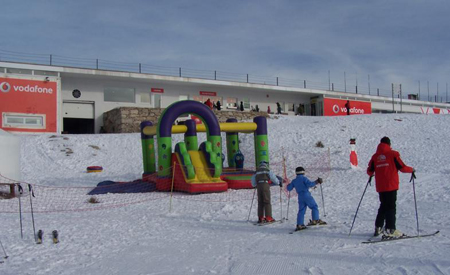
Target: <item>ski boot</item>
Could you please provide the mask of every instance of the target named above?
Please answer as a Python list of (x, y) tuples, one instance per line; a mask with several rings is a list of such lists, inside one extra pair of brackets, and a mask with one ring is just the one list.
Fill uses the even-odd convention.
[(405, 236), (407, 236), (398, 230), (394, 229), (386, 229), (383, 233), (382, 239), (390, 239), (401, 238)]
[(317, 219), (319, 220), (310, 220), (310, 223), (309, 221), (308, 226), (322, 225), (326, 225), (327, 224), (326, 222), (321, 220), (322, 219)]
[(37, 234), (37, 244), (42, 244), (43, 235), (43, 231), (41, 230), (39, 230)]
[(304, 225), (297, 225), (295, 229), (295, 231), (298, 231), (303, 230), (308, 228)]
[(263, 216), (262, 216), (258, 218), (258, 222), (256, 223), (261, 224), (266, 222), (266, 218)]
[(52, 233), (53, 243), (55, 244), (59, 242), (58, 233), (57, 229), (56, 231), (55, 229)]
[(376, 237), (383, 233), (382, 227), (375, 227), (375, 231), (373, 236)]
[(268, 223), (272, 223), (277, 221), (270, 216), (267, 216), (265, 219), (265, 221)]

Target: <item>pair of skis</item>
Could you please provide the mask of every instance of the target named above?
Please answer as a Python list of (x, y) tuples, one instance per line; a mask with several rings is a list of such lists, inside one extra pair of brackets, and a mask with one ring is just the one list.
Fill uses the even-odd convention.
[[(52, 240), (54, 244), (60, 243), (59, 242), (59, 235), (57, 230), (53, 230), (52, 233)], [(43, 238), (43, 234), (44, 234), (43, 230), (39, 230), (37, 234), (37, 244), (42, 244)]]
[(416, 235), (411, 236), (407, 235), (395, 238), (375, 238), (373, 237), (365, 241), (361, 243), (365, 244), (378, 243), (392, 241), (402, 240), (416, 238), (420, 238), (434, 236), (440, 232), (439, 230), (435, 232), (430, 234)]
[(253, 224), (257, 226), (264, 226), (274, 224), (281, 223), (284, 221), (282, 220), (276, 220), (272, 222), (267, 222), (257, 223), (259, 222), (253, 223)]

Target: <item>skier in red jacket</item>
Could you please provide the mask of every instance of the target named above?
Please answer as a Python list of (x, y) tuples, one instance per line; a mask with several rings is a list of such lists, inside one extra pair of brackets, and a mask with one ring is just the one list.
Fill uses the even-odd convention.
[(415, 171), (412, 167), (406, 166), (400, 157), (399, 152), (392, 150), (390, 140), (388, 137), (383, 137), (378, 145), (376, 153), (373, 155), (368, 165), (367, 172), (368, 176), (373, 176), (375, 173), (376, 190), (379, 194), (380, 205), (378, 211), (375, 223), (375, 231), (374, 236), (377, 236), (382, 233), (382, 229), (385, 224), (385, 231), (383, 234), (389, 237), (399, 237), (403, 235), (400, 231), (396, 229), (396, 207), (397, 191), (399, 188), (399, 178), (398, 171), (405, 173), (414, 173)]

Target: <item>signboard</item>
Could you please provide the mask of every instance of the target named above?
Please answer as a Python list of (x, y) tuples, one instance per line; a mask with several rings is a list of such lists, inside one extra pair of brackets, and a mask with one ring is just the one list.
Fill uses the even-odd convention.
[(371, 102), (366, 102), (349, 100), (334, 99), (328, 98), (324, 98), (324, 116), (338, 116), (351, 115), (372, 114)]
[(0, 128), (9, 131), (32, 132), (57, 132), (57, 98), (58, 94), (57, 87), (57, 82), (53, 81), (35, 80), (8, 78), (0, 78)]
[(217, 96), (217, 92), (204, 91), (200, 91), (199, 93), (200, 95), (209, 96)]
[(164, 93), (164, 89), (162, 88), (151, 88), (151, 92), (154, 93)]

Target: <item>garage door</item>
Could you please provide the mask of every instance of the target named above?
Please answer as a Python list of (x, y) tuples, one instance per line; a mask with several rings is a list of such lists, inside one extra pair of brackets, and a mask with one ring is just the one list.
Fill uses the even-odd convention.
[(79, 118), (90, 119), (94, 119), (94, 103), (92, 102), (63, 102), (63, 118)]

